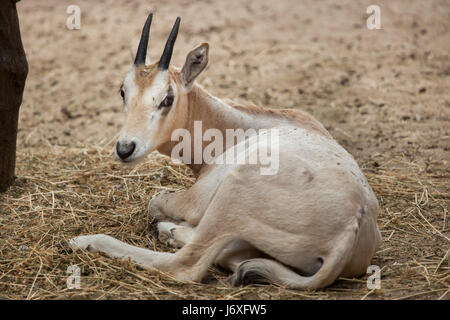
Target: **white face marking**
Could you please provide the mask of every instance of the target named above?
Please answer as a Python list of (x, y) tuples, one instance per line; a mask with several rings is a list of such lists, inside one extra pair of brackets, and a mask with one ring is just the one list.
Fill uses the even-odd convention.
[(151, 88), (146, 88), (143, 94), (143, 102), (146, 107), (154, 106), (158, 106), (162, 102), (166, 95), (169, 88), (168, 76), (168, 71), (160, 71), (156, 76), (153, 81)]
[[(172, 105), (175, 106), (177, 102), (176, 84), (170, 80), (168, 71), (159, 71), (153, 80), (150, 87), (145, 88), (140, 102), (147, 112), (141, 116), (146, 117), (146, 128), (140, 132), (134, 133), (132, 137), (128, 133), (126, 127), (121, 133), (118, 142), (121, 144), (135, 143), (135, 150), (125, 161), (132, 161), (142, 157), (153, 150), (159, 142), (154, 140), (155, 135), (155, 131), (160, 121), (164, 121), (167, 113), (164, 115), (164, 108), (158, 108), (161, 103), (167, 96), (169, 88), (169, 80), (173, 91), (174, 97), (174, 101)], [(126, 115), (128, 112), (128, 105), (133, 97), (138, 95), (139, 89), (135, 81), (135, 75), (136, 69), (134, 65), (128, 74), (127, 74), (123, 83), (123, 89), (125, 92), (125, 101), (124, 103)], [(116, 158), (117, 156), (117, 149), (116, 151)]]
[(135, 66), (133, 65), (131, 69), (126, 76), (124, 80), (122, 89), (124, 90), (125, 94), (125, 99), (124, 104), (125, 112), (127, 115), (128, 109), (128, 104), (129, 102), (131, 97), (136, 96), (138, 93), (138, 88), (135, 82)]
[[(146, 106), (155, 108), (148, 115), (147, 129), (148, 129), (150, 133), (163, 116), (163, 109), (158, 108), (162, 101), (167, 97), (169, 88), (168, 73), (167, 71), (158, 73), (153, 82), (152, 87), (146, 89), (143, 95), (143, 101)], [(176, 105), (177, 101), (177, 96), (175, 88), (175, 83), (170, 83), (172, 88), (174, 96), (174, 100), (171, 108)]]

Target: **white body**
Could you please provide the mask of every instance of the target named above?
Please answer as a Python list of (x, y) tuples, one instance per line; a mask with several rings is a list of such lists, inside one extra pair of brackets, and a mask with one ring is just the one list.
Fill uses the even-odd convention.
[[(134, 161), (156, 149), (169, 156), (175, 144), (169, 138), (174, 129), (183, 128), (194, 134), (193, 121), (202, 121), (204, 131), (212, 127), (224, 133), (226, 129), (260, 129), (277, 128), (279, 132), (279, 165), (277, 174), (261, 175), (261, 164), (209, 164), (190, 165), (198, 174), (198, 181), (187, 191), (173, 194), (161, 193), (154, 196), (149, 205), (149, 213), (157, 220), (171, 220), (158, 223), (159, 238), (181, 248), (177, 253), (158, 252), (129, 245), (105, 235), (91, 235), (74, 238), (69, 242), (72, 248), (103, 252), (113, 257), (129, 258), (144, 267), (172, 273), (181, 281), (201, 281), (211, 264), (216, 263), (234, 272), (230, 283), (235, 284), (264, 281), (301, 289), (316, 289), (330, 285), (340, 276), (350, 277), (364, 274), (381, 240), (376, 220), (379, 209), (377, 199), (353, 157), (336, 142), (318, 121), (303, 112), (291, 110), (271, 110), (253, 106), (245, 107), (228, 104), (206, 92), (193, 81), (206, 65), (209, 45), (203, 44), (190, 52), (182, 70), (173, 68), (166, 71), (157, 69), (155, 65), (133, 67), (123, 85), (127, 118), (119, 140), (122, 148), (119, 155), (123, 161)], [(253, 137), (248, 148), (256, 152), (258, 140)], [(239, 147), (235, 145), (223, 151), (220, 157)], [(173, 104), (169, 106), (165, 102), (168, 95), (173, 95)], [(124, 153), (132, 143), (131, 153)]]

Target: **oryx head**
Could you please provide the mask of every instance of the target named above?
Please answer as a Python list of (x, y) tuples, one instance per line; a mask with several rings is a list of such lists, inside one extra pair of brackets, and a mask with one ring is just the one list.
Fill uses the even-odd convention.
[(187, 96), (192, 88), (196, 77), (207, 66), (209, 45), (205, 43), (198, 46), (189, 53), (181, 71), (177, 68), (169, 66), (181, 19), (177, 18), (167, 41), (162, 56), (158, 62), (146, 64), (148, 42), (152, 17), (151, 12), (144, 26), (134, 62), (130, 70), (126, 76), (120, 89), (124, 104), (126, 119), (115, 148), (115, 154), (117, 158), (125, 162), (131, 162), (141, 158), (153, 151), (162, 148), (170, 143), (172, 131), (186, 126), (188, 116), (188, 100)]

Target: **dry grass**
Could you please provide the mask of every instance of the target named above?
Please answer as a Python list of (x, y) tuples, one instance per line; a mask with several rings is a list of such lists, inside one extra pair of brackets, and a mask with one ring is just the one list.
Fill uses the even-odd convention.
[[(206, 284), (180, 284), (168, 275), (146, 271), (128, 262), (113, 260), (101, 255), (83, 252), (69, 253), (58, 247), (58, 243), (80, 234), (105, 233), (131, 244), (157, 250), (168, 251), (172, 249), (157, 241), (155, 231), (148, 225), (147, 204), (152, 195), (160, 189), (187, 189), (194, 181), (192, 174), (185, 166), (174, 164), (164, 157), (155, 153), (136, 167), (125, 167), (112, 159), (110, 145), (97, 146), (83, 145), (71, 148), (50, 146), (38, 148), (30, 148), (18, 154), (18, 182), (5, 194), (1, 195), (0, 238), (0, 298), (15, 299), (55, 299), (78, 298), (104, 299), (109, 298), (130, 299), (350, 299), (418, 298), (448, 299), (450, 286), (448, 203), (448, 171), (428, 173), (418, 166), (400, 159), (385, 161), (386, 165), (374, 167), (370, 164), (362, 165), (381, 203), (379, 222), (384, 241), (372, 262), (382, 268), (382, 289), (370, 292), (366, 286), (367, 275), (357, 279), (342, 279), (324, 291), (306, 292), (271, 286), (230, 287), (226, 281), (229, 274), (215, 267), (211, 267)], [(66, 285), (68, 265), (78, 265), (82, 271), (81, 290), (69, 290)]]
[[(16, 184), (6, 194), (0, 194), (0, 298), (51, 299), (55, 298), (230, 299), (258, 298), (277, 299), (449, 299), (450, 275), (449, 255), (450, 237), (448, 207), (449, 199), (450, 121), (450, 3), (444, 0), (377, 1), (382, 9), (382, 30), (372, 31), (366, 29), (366, 8), (372, 1), (303, 0), (155, 1), (78, 0), (82, 10), (82, 29), (69, 32), (65, 27), (67, 2), (57, 0), (41, 1), (20, 1), (18, 5), (23, 40), (30, 68), (20, 114)], [(130, 65), (129, 45), (132, 38), (137, 40), (149, 9), (157, 11), (152, 29), (149, 51), (152, 58), (158, 58), (175, 17), (181, 14), (182, 22), (172, 63), (181, 66), (189, 49), (204, 40), (211, 43), (210, 64), (198, 81), (215, 96), (272, 107), (300, 108), (314, 115), (358, 161), (380, 200), (381, 208), (378, 220), (384, 240), (372, 263), (382, 267), (382, 289), (372, 292), (366, 288), (367, 275), (357, 279), (343, 279), (323, 291), (305, 292), (270, 286), (229, 287), (226, 280), (230, 274), (212, 267), (205, 284), (179, 284), (167, 275), (150, 273), (131, 264), (110, 259), (98, 254), (68, 253), (57, 247), (59, 243), (80, 234), (105, 233), (132, 244), (164, 251), (173, 250), (155, 239), (155, 231), (148, 225), (147, 204), (152, 195), (161, 188), (188, 188), (194, 181), (190, 171), (154, 154), (135, 168), (126, 167), (114, 161), (110, 153), (114, 139), (122, 125), (122, 101), (117, 91)], [(67, 267), (74, 264), (82, 269), (82, 290), (66, 289)]]

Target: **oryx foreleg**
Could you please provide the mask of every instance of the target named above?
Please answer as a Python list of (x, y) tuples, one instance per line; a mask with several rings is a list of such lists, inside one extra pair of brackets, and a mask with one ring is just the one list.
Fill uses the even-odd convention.
[(172, 192), (164, 191), (155, 194), (150, 201), (149, 206), (149, 214), (154, 220), (159, 222), (167, 220), (186, 221), (193, 226), (197, 226), (202, 218), (210, 202), (213, 197), (218, 185), (217, 179), (205, 177), (199, 177), (198, 181), (189, 189), (185, 191)]
[(191, 242), (195, 234), (195, 228), (186, 224), (187, 225), (179, 225), (169, 222), (161, 222), (157, 224), (158, 233), (158, 237), (160, 241), (166, 242), (173, 247), (180, 248), (187, 244), (187, 243)]
[(102, 234), (82, 236), (77, 237), (69, 241), (69, 244), (72, 249), (83, 249), (94, 252), (102, 252), (111, 257), (116, 258), (129, 259), (146, 269), (157, 270), (173, 274), (179, 281), (200, 281), (206, 273), (209, 266), (213, 264), (218, 255), (228, 243), (235, 239), (234, 229), (236, 231), (236, 226), (231, 224), (226, 227), (218, 227), (216, 221), (211, 221), (211, 219), (205, 219), (197, 228), (192, 240), (175, 253), (157, 252), (143, 248), (133, 246), (120, 241), (112, 237)]

